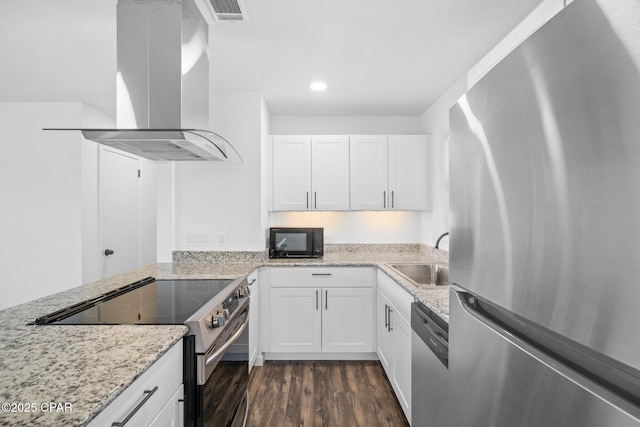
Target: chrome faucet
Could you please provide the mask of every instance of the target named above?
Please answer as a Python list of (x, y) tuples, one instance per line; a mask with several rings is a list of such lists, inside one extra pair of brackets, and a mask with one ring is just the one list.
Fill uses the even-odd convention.
[(445, 232), (438, 238), (435, 245), (435, 249), (438, 249), (439, 244), (442, 238), (449, 235), (449, 232)]

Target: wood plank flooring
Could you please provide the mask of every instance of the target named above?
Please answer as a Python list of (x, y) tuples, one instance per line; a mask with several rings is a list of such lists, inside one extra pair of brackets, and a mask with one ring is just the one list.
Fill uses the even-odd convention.
[(374, 427), (378, 426), (403, 427), (409, 425), (379, 361), (266, 361), (263, 367), (253, 367), (249, 387), (249, 397), (250, 407), (247, 427), (303, 426), (326, 427)]

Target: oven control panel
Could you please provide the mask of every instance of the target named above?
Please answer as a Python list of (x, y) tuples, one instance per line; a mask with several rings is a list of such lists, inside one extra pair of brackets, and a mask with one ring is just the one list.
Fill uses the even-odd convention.
[(249, 287), (246, 285), (240, 285), (226, 297), (224, 301), (216, 306), (211, 312), (212, 314), (207, 323), (208, 326), (213, 329), (222, 327), (240, 305), (240, 300), (249, 297)]

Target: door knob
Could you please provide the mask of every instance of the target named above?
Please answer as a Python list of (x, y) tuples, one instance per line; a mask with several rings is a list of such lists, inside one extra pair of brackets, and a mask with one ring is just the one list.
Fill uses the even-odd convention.
[(104, 255), (107, 256), (114, 254), (114, 251), (110, 249), (106, 249), (104, 252)]

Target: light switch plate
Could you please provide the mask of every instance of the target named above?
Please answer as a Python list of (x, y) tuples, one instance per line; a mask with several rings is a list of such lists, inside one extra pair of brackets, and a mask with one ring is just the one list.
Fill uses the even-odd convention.
[(219, 232), (218, 235), (218, 245), (219, 247), (223, 247), (227, 246), (227, 233), (225, 232)]

